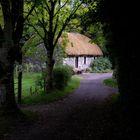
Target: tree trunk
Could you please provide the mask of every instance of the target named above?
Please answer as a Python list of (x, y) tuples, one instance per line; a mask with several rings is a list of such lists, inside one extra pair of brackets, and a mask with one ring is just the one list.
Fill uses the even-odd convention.
[(46, 91), (50, 91), (53, 87), (53, 70), (54, 62), (53, 57), (53, 53), (48, 51), (47, 54), (47, 71), (46, 84)]
[[(134, 109), (136, 113), (136, 109), (138, 111), (140, 107), (139, 100), (140, 99), (139, 88), (140, 79), (139, 72), (140, 69), (138, 67), (138, 56), (139, 55), (135, 56), (137, 54), (131, 54), (134, 52), (127, 52), (127, 54), (124, 54), (123, 51), (122, 54), (120, 54), (118, 62), (118, 82), (119, 86), (120, 98), (122, 105), (130, 111), (128, 112), (134, 111)], [(127, 44), (127, 47), (132, 46), (132, 45), (129, 40), (129, 43), (131, 44)], [(136, 49), (133, 48), (135, 53), (135, 51)]]
[[(9, 7), (6, 8), (6, 3), (2, 3), (3, 5), (4, 21), (3, 38), (2, 46), (0, 46), (0, 61), (1, 69), (2, 73), (0, 73), (0, 90), (1, 96), (2, 98), (0, 99), (1, 105), (2, 106), (6, 108), (10, 109), (10, 111), (17, 109), (16, 100), (15, 102), (14, 87), (14, 59), (15, 61), (14, 52), (14, 48), (12, 36), (12, 26), (11, 17), (9, 9)], [(7, 6), (9, 6), (8, 3)]]
[[(22, 93), (22, 68), (20, 69), (19, 67), (18, 76), (18, 98), (17, 99), (18, 103), (21, 103)], [(22, 52), (18, 52), (20, 53), (19, 56), (20, 54), (19, 59), (19, 64), (21, 67), (22, 63)]]
[(9, 61), (9, 49), (10, 48), (6, 47), (8, 45), (2, 45), (5, 46), (5, 47), (0, 48), (0, 64), (1, 69), (0, 72), (1, 70), (0, 77), (0, 106), (5, 108), (8, 109), (13, 110), (17, 109), (16, 100), (15, 102), (14, 86), (14, 64), (11, 59), (11, 61)]
[(22, 93), (22, 72), (21, 70), (18, 74), (18, 98), (17, 99), (18, 103), (21, 103)]
[(14, 69), (12, 65), (10, 66), (11, 68), (9, 69), (11, 69), (8, 73), (5, 81), (6, 89), (6, 101), (7, 99), (6, 103), (6, 107), (13, 109), (14, 107), (14, 109), (17, 108), (16, 101), (15, 101), (14, 86), (14, 75), (13, 77), (14, 74), (13, 73)]

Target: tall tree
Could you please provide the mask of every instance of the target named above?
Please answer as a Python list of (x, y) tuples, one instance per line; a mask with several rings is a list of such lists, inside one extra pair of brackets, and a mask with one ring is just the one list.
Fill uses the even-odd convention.
[(17, 1), (11, 0), (0, 0), (0, 13), (2, 13), (3, 23), (0, 23), (0, 68), (0, 106), (12, 109), (17, 109), (17, 106), (15, 98), (14, 89), (14, 74), (13, 76), (14, 69), (14, 65), (15, 61), (20, 61), (21, 59), (21, 55), (20, 40), (22, 37), (24, 22), (28, 17), (31, 13), (34, 7), (32, 7), (32, 8), (24, 19), (23, 14), (23, 10), (24, 4), (23, 0), (15, 0)]
[[(29, 25), (33, 27), (43, 41), (44, 44), (47, 52), (47, 62), (46, 60), (47, 68), (47, 80), (46, 78), (47, 84), (46, 82), (47, 90), (53, 89), (52, 88), (52, 74), (53, 68), (55, 61), (53, 57), (54, 50), (57, 44), (58, 40), (62, 34), (64, 30), (74, 15), (78, 8), (82, 5), (82, 1), (78, 0), (52, 0), (48, 1), (46, 0), (42, 0), (39, 5), (34, 9), (33, 16), (32, 18), (28, 19), (29, 23)], [(34, 23), (32, 24), (31, 20), (33, 21), (34, 19)]]
[(6, 107), (14, 109), (17, 108), (14, 93), (14, 81), (13, 76), (14, 66), (14, 62), (16, 59), (16, 51), (18, 51), (17, 45), (15, 45), (21, 37), (23, 28), (23, 0), (13, 1), (5, 0), (1, 0), (0, 2), (2, 10), (3, 16), (3, 20), (4, 24), (3, 27), (0, 25), (2, 37), (3, 40), (1, 41), (0, 52), (0, 69), (1, 67), (0, 74), (0, 92), (1, 96), (0, 101), (2, 105), (3, 103)]

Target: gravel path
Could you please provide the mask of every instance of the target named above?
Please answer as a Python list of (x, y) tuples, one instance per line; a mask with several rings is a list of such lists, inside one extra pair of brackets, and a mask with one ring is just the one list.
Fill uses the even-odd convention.
[[(82, 78), (80, 86), (74, 93), (70, 95), (66, 98), (60, 101), (46, 105), (37, 105), (24, 107), (25, 110), (30, 110), (39, 114), (39, 119), (32, 125), (24, 127), (19, 128), (17, 131), (10, 136), (4, 139), (7, 140), (62, 140), (89, 140), (94, 138), (96, 140), (101, 140), (104, 135), (103, 133), (108, 130), (111, 129), (110, 124), (111, 123), (105, 122), (103, 122), (109, 119), (103, 119), (109, 117), (106, 114), (110, 113), (102, 108), (104, 108), (101, 104), (110, 94), (114, 94), (118, 92), (117, 89), (108, 87), (104, 85), (103, 85), (102, 81), (107, 78), (110, 78), (112, 74), (111, 73), (107, 73), (105, 74), (82, 74), (81, 76)], [(102, 132), (100, 129), (103, 124), (107, 125), (106, 126), (102, 134)]]

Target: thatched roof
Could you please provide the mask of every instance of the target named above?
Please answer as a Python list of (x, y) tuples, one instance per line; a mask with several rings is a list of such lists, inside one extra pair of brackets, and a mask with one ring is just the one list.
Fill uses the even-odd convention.
[(95, 44), (90, 42), (91, 39), (84, 35), (77, 33), (67, 33), (68, 37), (68, 41), (69, 40), (66, 47), (66, 54), (69, 55), (81, 55), (94, 56), (98, 56), (103, 55), (103, 54), (100, 48)]

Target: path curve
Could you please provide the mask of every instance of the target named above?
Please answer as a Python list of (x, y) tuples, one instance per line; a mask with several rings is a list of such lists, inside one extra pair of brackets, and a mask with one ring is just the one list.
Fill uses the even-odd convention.
[[(97, 110), (94, 105), (103, 102), (110, 94), (114, 94), (118, 92), (117, 88), (113, 88), (103, 85), (103, 80), (107, 78), (111, 78), (112, 74), (111, 73), (99, 74), (88, 74), (86, 73), (81, 75), (82, 79), (79, 88), (75, 90), (73, 94), (70, 95), (66, 98), (60, 101), (46, 105), (37, 105), (25, 107), (24, 109), (34, 111), (32, 112), (37, 112), (39, 115), (39, 120), (32, 126), (27, 127), (29, 128), (22, 128), (17, 130), (12, 136), (7, 138), (7, 140), (15, 140), (15, 138), (18, 140), (70, 140), (84, 140), (83, 136), (80, 137), (81, 134), (78, 131), (83, 132), (80, 130), (82, 126), (77, 122), (81, 123), (81, 120), (85, 120), (91, 117), (89, 114), (92, 111), (99, 114)], [(90, 139), (91, 136), (85, 136), (89, 139)], [(83, 127), (87, 128), (87, 125)]]

